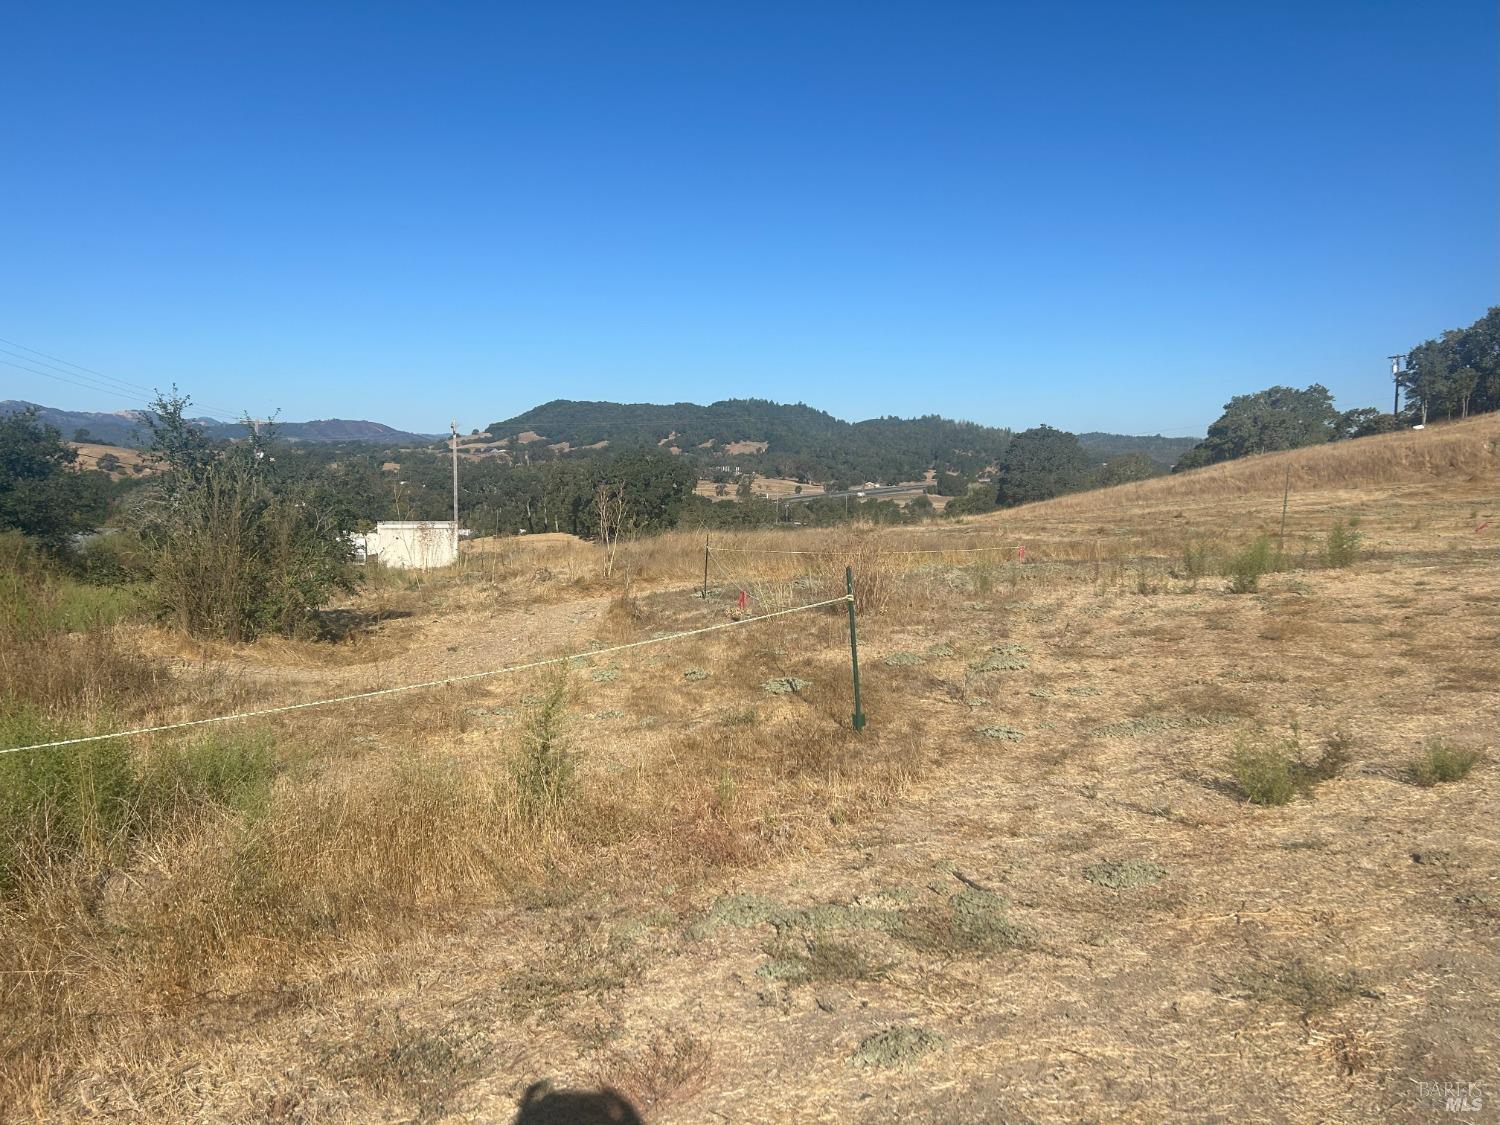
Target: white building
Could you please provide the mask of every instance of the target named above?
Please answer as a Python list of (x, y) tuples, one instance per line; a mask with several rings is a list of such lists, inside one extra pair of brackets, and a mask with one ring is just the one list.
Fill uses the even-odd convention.
[(383, 521), (376, 524), (375, 530), (355, 539), (356, 558), (360, 557), (359, 540), (363, 538), (363, 553), (366, 558), (377, 559), (384, 565), (396, 568), (426, 569), (450, 565), (458, 558), (458, 538), (464, 533), (451, 521)]

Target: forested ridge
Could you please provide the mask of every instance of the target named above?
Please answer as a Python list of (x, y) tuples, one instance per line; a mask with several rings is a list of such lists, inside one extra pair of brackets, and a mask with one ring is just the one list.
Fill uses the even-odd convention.
[[(699, 464), (705, 477), (748, 472), (828, 485), (832, 488), (920, 480), (928, 470), (936, 471), (944, 489), (960, 491), (998, 463), (1013, 435), (1011, 429), (929, 415), (913, 418), (886, 416), (851, 423), (803, 404), (781, 404), (761, 399), (732, 399), (713, 403), (633, 404), (558, 399), (488, 426), (487, 448), (530, 462), (556, 457), (565, 442), (570, 452), (604, 443), (611, 449), (652, 446), (676, 449)], [(1197, 439), (1091, 433), (1080, 439), (1099, 462), (1127, 452), (1144, 452), (1166, 469)], [(764, 450), (747, 450), (737, 443), (764, 443)]]

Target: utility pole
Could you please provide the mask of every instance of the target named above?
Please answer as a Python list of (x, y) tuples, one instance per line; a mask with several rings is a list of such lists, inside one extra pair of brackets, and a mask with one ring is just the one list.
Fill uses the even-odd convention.
[(1391, 371), (1393, 382), (1393, 427), (1399, 427), (1400, 389), (1400, 367), (1403, 356), (1399, 355), (1388, 356), (1391, 363)]
[(456, 418), (450, 422), (451, 434), (452, 474), (453, 526), (453, 545), (455, 560), (458, 554), (459, 540), (458, 464), (458, 434), (456, 426)]

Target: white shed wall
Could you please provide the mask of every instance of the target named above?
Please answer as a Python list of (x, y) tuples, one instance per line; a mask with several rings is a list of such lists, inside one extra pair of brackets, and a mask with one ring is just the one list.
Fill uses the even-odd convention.
[(390, 521), (377, 523), (375, 531), (366, 536), (367, 556), (377, 558), (384, 565), (397, 568), (425, 569), (450, 565), (457, 560), (456, 528), (452, 521)]

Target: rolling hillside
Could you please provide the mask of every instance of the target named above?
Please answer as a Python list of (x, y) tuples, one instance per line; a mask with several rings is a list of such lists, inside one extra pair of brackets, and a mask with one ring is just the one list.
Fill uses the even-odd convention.
[[(18, 400), (0, 400), (0, 416), (35, 408), (40, 421), (59, 430), (64, 438), (73, 439), (79, 430), (87, 430), (87, 440), (98, 444), (133, 448), (145, 443), (145, 428), (142, 421), (146, 411), (96, 412), (64, 410)], [(338, 443), (351, 442), (387, 446), (426, 444), (434, 440), (434, 436), (401, 431), (377, 422), (361, 420), (327, 419), (302, 422), (277, 422), (277, 434), (286, 441), (314, 443)], [(245, 428), (238, 422), (225, 422), (209, 417), (192, 418), (211, 438), (226, 439), (241, 436)]]
[[(559, 399), (486, 427), (492, 449), (526, 447), (535, 450), (648, 444), (667, 447), (693, 457), (710, 469), (721, 465), (776, 477), (838, 484), (885, 483), (917, 479), (927, 470), (950, 471), (971, 480), (995, 462), (1010, 440), (1012, 430), (932, 415), (915, 418), (882, 417), (851, 423), (803, 404), (781, 404), (759, 399), (722, 400), (705, 406), (691, 403), (655, 404), (565, 400)], [(1124, 452), (1145, 451), (1166, 468), (1197, 439), (1091, 433), (1079, 439), (1101, 462)]]

